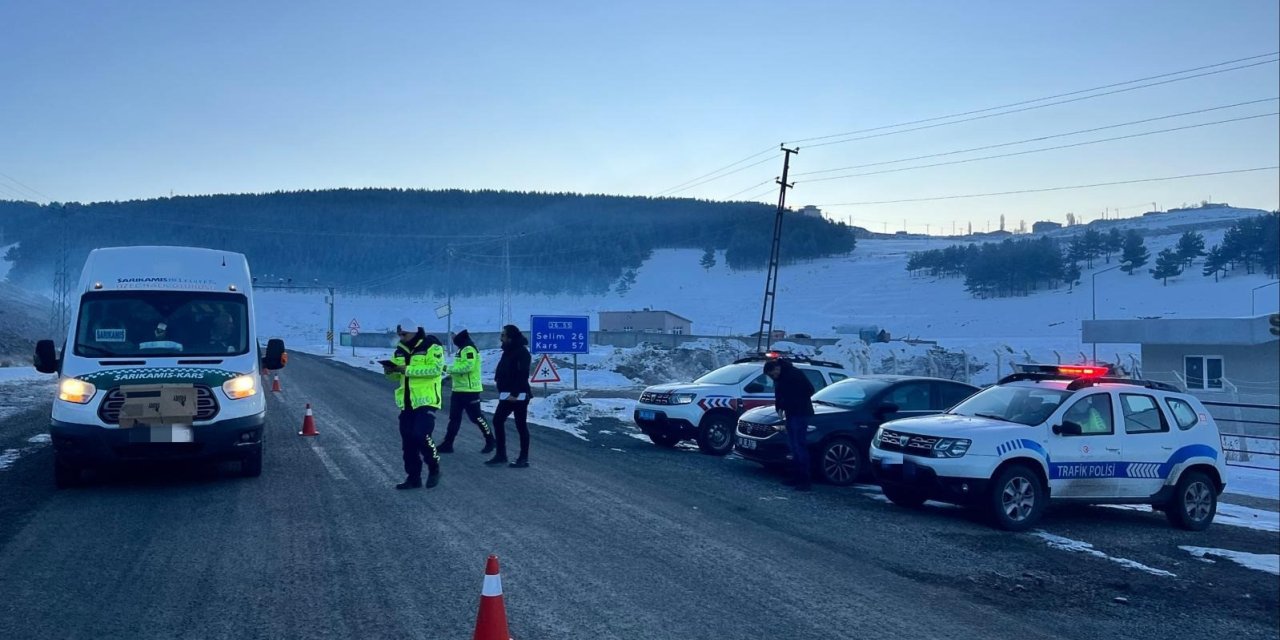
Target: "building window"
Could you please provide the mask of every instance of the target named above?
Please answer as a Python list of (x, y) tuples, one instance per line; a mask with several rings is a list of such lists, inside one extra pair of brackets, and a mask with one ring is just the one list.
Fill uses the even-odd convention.
[(1197, 390), (1218, 391), (1223, 389), (1223, 358), (1219, 356), (1195, 356), (1184, 356), (1184, 370), (1187, 390)]
[(672, 331), (673, 335), (683, 335), (684, 333), (683, 327), (674, 327)]
[(624, 326), (623, 329), (624, 332), (630, 332), (634, 329), (630, 326)]

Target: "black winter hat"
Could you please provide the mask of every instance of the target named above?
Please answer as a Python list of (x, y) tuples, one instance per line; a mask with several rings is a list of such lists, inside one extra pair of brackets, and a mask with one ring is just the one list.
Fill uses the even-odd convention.
[(452, 342), (456, 347), (461, 348), (473, 342), (468, 331), (464, 329), (454, 335)]

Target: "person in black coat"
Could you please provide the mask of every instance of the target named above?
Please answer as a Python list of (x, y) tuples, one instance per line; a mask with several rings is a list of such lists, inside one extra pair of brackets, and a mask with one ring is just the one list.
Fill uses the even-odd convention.
[(528, 405), (531, 399), (530, 374), (532, 356), (527, 347), (527, 340), (515, 325), (505, 325), (500, 334), (502, 354), (495, 372), (495, 381), (500, 400), (495, 411), (492, 425), (496, 442), (496, 454), (484, 464), (499, 465), (507, 463), (505, 426), (506, 418), (513, 415), (520, 442), (520, 452), (517, 459), (509, 465), (518, 468), (528, 467), (529, 431), (527, 424)]
[(788, 361), (780, 359), (768, 361), (764, 367), (764, 373), (774, 381), (775, 397), (775, 409), (784, 420), (791, 452), (793, 477), (787, 483), (794, 485), (797, 490), (809, 491), (811, 487), (811, 476), (809, 454), (806, 442), (808, 418), (814, 414), (811, 398), (816, 391), (806, 376)]

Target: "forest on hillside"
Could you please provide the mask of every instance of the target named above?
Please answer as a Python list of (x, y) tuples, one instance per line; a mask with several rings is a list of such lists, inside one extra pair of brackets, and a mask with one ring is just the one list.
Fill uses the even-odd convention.
[(1115, 227), (1104, 233), (1091, 228), (1062, 240), (1045, 236), (1005, 240), (1001, 242), (961, 245), (911, 253), (906, 269), (914, 275), (928, 275), (932, 277), (963, 277), (966, 290), (978, 298), (1024, 296), (1040, 289), (1074, 285), (1081, 280), (1082, 266), (1092, 269), (1097, 262), (1111, 263), (1114, 256), (1125, 273), (1146, 273), (1165, 284), (1191, 270), (1195, 262), (1202, 259), (1201, 277), (1213, 276), (1216, 282), (1239, 269), (1246, 273), (1261, 272), (1272, 278), (1280, 272), (1280, 213), (1274, 212), (1236, 221), (1227, 230), (1220, 244), (1206, 248), (1204, 237), (1195, 231), (1185, 231), (1174, 247), (1163, 249), (1153, 260), (1141, 234), (1135, 228), (1123, 233)]
[[(454, 294), (484, 294), (505, 288), (509, 263), (512, 289), (536, 293), (602, 293), (625, 288), (633, 273), (654, 250), (673, 248), (701, 249), (712, 259), (721, 250), (730, 269), (762, 268), (768, 260), (775, 207), (757, 203), (704, 201), (687, 199), (496, 191), (369, 189), (338, 189), (260, 194), (189, 196), (91, 204), (0, 201), (0, 228), (7, 243), (18, 243), (4, 258), (13, 263), (9, 280), (25, 286), (46, 288), (65, 245), (73, 278), (88, 252), (96, 247), (161, 244), (199, 246), (245, 253), (259, 281), (334, 285), (347, 290), (440, 295), (450, 285)], [(784, 224), (783, 263), (850, 253), (856, 245), (853, 227), (813, 217), (789, 216)]]

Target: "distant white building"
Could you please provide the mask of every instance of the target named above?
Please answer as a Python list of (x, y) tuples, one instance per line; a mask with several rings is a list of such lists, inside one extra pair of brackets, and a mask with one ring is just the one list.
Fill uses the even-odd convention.
[(822, 213), (820, 209), (813, 205), (807, 205), (795, 212), (801, 215), (811, 217), (820, 218), (822, 217)]

